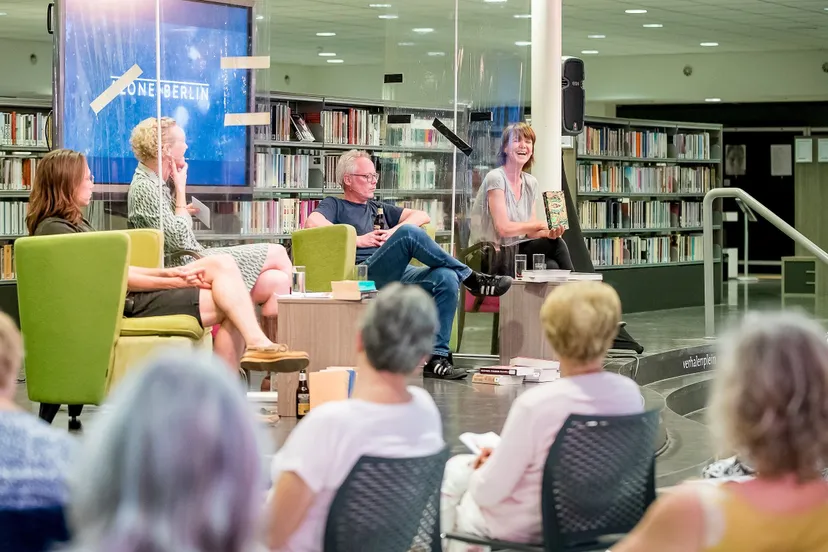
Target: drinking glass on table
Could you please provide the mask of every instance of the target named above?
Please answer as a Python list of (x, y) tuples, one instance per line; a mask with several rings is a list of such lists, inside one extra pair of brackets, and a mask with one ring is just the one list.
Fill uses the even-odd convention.
[(547, 267), (546, 264), (545, 254), (533, 254), (533, 269), (536, 271), (546, 270)]
[(515, 254), (515, 278), (519, 280), (523, 279), (523, 273), (527, 268), (527, 262), (528, 262), (526, 254)]
[(368, 265), (361, 264), (354, 267), (353, 279), (356, 281), (368, 281)]
[(292, 276), (292, 293), (298, 293), (302, 294), (306, 293), (306, 272), (304, 266), (294, 266)]

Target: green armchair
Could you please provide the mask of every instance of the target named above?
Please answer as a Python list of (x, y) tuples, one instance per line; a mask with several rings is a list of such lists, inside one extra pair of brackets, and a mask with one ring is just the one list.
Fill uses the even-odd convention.
[[(294, 231), (291, 237), (293, 260), (294, 266), (304, 266), (306, 270), (306, 290), (310, 292), (331, 292), (331, 282), (352, 279), (355, 265), (356, 243), (356, 230), (350, 225), (338, 224)], [(457, 339), (457, 322), (456, 317), (452, 332), (451, 346), (454, 350)], [(436, 235), (435, 226), (426, 225), (422, 227), (433, 239)], [(422, 266), (415, 259), (412, 264)]]
[[(41, 403), (41, 417), (51, 422), (60, 404), (70, 404), (70, 428), (80, 426), (76, 418), (82, 405), (98, 405), (135, 362), (160, 345), (210, 345), (211, 339), (195, 318), (186, 315), (129, 319), (123, 317), (124, 298), (127, 291), (128, 266), (134, 256), (143, 258), (149, 265), (156, 256), (159, 260), (163, 245), (158, 236), (154, 239), (143, 229), (135, 238), (141, 253), (131, 250), (130, 235), (134, 230), (19, 238), (15, 243), (19, 311), (26, 356), (25, 362), (29, 400)], [(146, 249), (153, 243), (162, 247), (155, 252)], [(56, 407), (43, 410), (44, 405)]]

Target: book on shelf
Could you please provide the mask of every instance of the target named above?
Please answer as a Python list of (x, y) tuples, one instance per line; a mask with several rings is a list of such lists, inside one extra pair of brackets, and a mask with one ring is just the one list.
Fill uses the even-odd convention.
[(279, 148), (272, 148), (264, 151), (257, 151), (255, 155), (255, 165), (254, 188), (308, 188), (310, 180), (310, 170), (312, 163), (312, 156), (306, 153), (296, 152)]
[(381, 141), (384, 117), (380, 114), (373, 114), (364, 109), (350, 108), (345, 108), (341, 110), (325, 110), (321, 112), (319, 121), (323, 131), (323, 142), (331, 144), (339, 144), (359, 146), (381, 146)]
[(14, 250), (13, 245), (7, 243), (0, 246), (0, 280), (14, 280), (16, 276), (16, 271), (14, 261)]
[(711, 150), (710, 133), (706, 132), (698, 133), (679, 133), (673, 136), (674, 156), (679, 159), (700, 160), (709, 160), (711, 157)]
[(26, 223), (26, 217), (28, 213), (28, 202), (16, 201), (2, 201), (0, 204), (0, 235), (13, 236), (20, 236), (27, 234)]
[(404, 190), (432, 190), (437, 188), (437, 164), (433, 159), (419, 158), (407, 153), (379, 153), (377, 156), (378, 170), (381, 182), (387, 182), (396, 183), (395, 189)]
[(444, 231), (446, 228), (446, 202), (442, 200), (432, 199), (407, 199), (409, 200), (395, 201), (393, 203), (398, 206), (404, 208), (423, 211), (428, 214), (436, 231)]
[(319, 204), (319, 200), (302, 200), (294, 198), (283, 198), (274, 200), (234, 201), (230, 203), (230, 212), (239, 220), (240, 234), (245, 235), (268, 234), (289, 234), (303, 227), (307, 218)]
[(703, 236), (699, 234), (675, 234), (668, 236), (642, 237), (637, 236), (600, 238), (586, 238), (588, 248), (594, 266), (611, 266), (660, 264), (682, 262), (703, 261)]
[(20, 113), (14, 112), (0, 112), (0, 146), (43, 147), (47, 147), (46, 134), (47, 113)]
[(35, 158), (31, 158), (9, 157), (0, 155), (0, 190), (30, 190), (32, 185), (38, 164), (39, 159)]
[(336, 189), (341, 190), (341, 188), (336, 180), (336, 167), (340, 156), (337, 154), (325, 154), (323, 163), (324, 169), (323, 168), (324, 176), (323, 174), (324, 188), (330, 190)]
[[(451, 150), (452, 144), (432, 126), (433, 118), (412, 117), (410, 123), (400, 123), (386, 124), (385, 145), (397, 147), (419, 147)], [(453, 120), (442, 121), (447, 127), (453, 130)]]
[(621, 156), (648, 159), (668, 158), (670, 146), (667, 132), (655, 130), (632, 130), (586, 125), (582, 134), (576, 137), (576, 150), (578, 155), (613, 156)]
[(577, 168), (577, 188), (579, 192), (636, 193), (706, 193), (716, 184), (716, 168), (706, 167), (668, 166), (664, 165), (654, 166), (623, 165), (616, 162), (591, 162), (579, 164)]
[(314, 142), (316, 139), (302, 116), (298, 114), (291, 114), (291, 120), (296, 136), (299, 141), (310, 142)]
[(639, 229), (684, 228), (699, 228), (702, 224), (702, 201), (679, 201), (635, 200), (628, 198), (586, 201), (579, 202), (579, 218), (582, 230)]

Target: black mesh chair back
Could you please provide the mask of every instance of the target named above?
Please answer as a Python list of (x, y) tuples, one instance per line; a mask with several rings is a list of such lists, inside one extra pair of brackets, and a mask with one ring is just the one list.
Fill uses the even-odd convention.
[(436, 454), (425, 457), (392, 459), (363, 456), (356, 464), (334, 497), (327, 519), (324, 541), (324, 552), (439, 552), (441, 548), (439, 519), (440, 515), (440, 492), (445, 466), (449, 453), (447, 448)]
[(63, 508), (59, 507), (40, 508), (21, 510), (0, 510), (0, 550), (11, 552), (46, 552), (52, 550), (56, 545), (69, 541), (69, 534)]
[(544, 472), (542, 506), (546, 551), (559, 552), (590, 548), (599, 537), (627, 533), (637, 524), (655, 497), (654, 447), (659, 421), (659, 411), (650, 411), (639, 414), (623, 416), (605, 416), (571, 415), (564, 424), (550, 449)]

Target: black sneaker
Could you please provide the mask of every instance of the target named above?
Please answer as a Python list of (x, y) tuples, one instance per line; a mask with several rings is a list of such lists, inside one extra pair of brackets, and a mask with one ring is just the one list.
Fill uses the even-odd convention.
[(473, 272), (472, 275), (463, 282), (472, 295), (486, 297), (484, 296), (499, 297), (506, 293), (510, 288), (512, 284), (512, 278), (508, 276), (501, 276), (489, 275), (476, 272)]
[(449, 380), (458, 380), (467, 377), (467, 371), (461, 368), (455, 367), (448, 358), (434, 356), (425, 366), (423, 372), (424, 377), (429, 378), (435, 378)]

